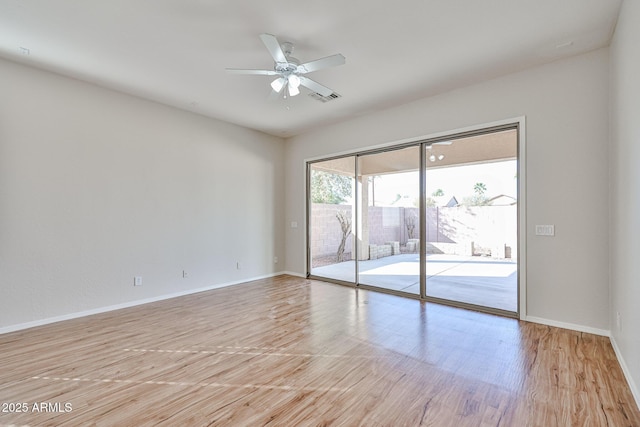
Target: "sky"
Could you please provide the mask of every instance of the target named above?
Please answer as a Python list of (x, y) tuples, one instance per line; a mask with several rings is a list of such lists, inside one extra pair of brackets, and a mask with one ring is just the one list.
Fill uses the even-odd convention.
[[(444, 197), (434, 197), (438, 205), (445, 205), (454, 195), (460, 203), (464, 198), (474, 195), (474, 185), (479, 182), (484, 183), (487, 189), (485, 195), (490, 198), (500, 195), (506, 195), (517, 198), (517, 163), (515, 159), (508, 161), (449, 167), (434, 169), (427, 169), (427, 196), (431, 196), (438, 188), (444, 191)], [(384, 175), (375, 178), (375, 198), (377, 206), (413, 206), (418, 197), (419, 191), (419, 175), (417, 171), (403, 173)], [(399, 193), (402, 200), (396, 201)]]

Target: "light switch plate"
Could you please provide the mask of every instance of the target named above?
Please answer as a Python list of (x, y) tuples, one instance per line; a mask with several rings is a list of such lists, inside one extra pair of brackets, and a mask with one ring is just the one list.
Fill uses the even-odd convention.
[(538, 236), (554, 236), (555, 234), (555, 229), (554, 225), (536, 225), (535, 228), (535, 234)]

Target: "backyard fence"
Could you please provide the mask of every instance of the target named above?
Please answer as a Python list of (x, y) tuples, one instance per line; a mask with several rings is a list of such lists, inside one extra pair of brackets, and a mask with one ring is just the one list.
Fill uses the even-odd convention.
[[(483, 255), (498, 258), (515, 258), (517, 246), (517, 205), (509, 206), (478, 206), (432, 207), (427, 208), (426, 226), (427, 253), (440, 253), (464, 255)], [(410, 239), (418, 239), (420, 235), (419, 209), (411, 207), (387, 207), (369, 206), (367, 212), (368, 244), (381, 245), (390, 242), (398, 242), (404, 247)], [(336, 216), (339, 211), (344, 211), (347, 217), (353, 217), (351, 205), (319, 204), (313, 203), (311, 214), (311, 252), (313, 257), (335, 255), (342, 237), (340, 224)], [(352, 252), (353, 238), (349, 237), (346, 242), (345, 253)]]

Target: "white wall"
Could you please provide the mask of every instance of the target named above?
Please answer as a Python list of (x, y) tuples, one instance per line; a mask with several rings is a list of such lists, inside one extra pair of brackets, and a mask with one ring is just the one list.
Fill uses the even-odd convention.
[[(574, 326), (606, 334), (609, 328), (608, 285), (608, 49), (601, 49), (593, 52), (507, 76), (359, 118), (287, 140), (286, 155), (287, 223), (298, 221), (300, 228), (286, 230), (287, 270), (305, 274), (305, 248), (304, 159), (332, 154), (526, 115), (527, 173), (527, 256), (528, 272), (527, 315), (540, 321)], [(552, 238), (533, 236), (534, 224), (556, 224), (556, 236)]]
[[(273, 256), (284, 257), (283, 231), (284, 142), (278, 138), (108, 90), (82, 82), (7, 61), (0, 61), (0, 330), (51, 318), (273, 274), (283, 265), (274, 265)], [(133, 276), (143, 276), (143, 287), (133, 287)], [(236, 261), (241, 261), (242, 270), (236, 270)], [(182, 278), (184, 268), (189, 278)]]
[[(640, 406), (640, 303), (640, 208), (640, 52), (637, 45), (640, 38), (640, 3), (636, 1), (624, 0), (611, 49), (611, 166), (610, 170), (611, 188), (611, 323), (612, 339), (638, 402)], [(621, 321), (620, 328), (617, 323), (617, 313), (620, 313)]]

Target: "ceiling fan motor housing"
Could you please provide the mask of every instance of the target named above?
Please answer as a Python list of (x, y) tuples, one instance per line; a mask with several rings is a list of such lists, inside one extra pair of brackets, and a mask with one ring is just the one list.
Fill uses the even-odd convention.
[(290, 56), (293, 52), (294, 48), (293, 44), (289, 42), (284, 42), (280, 45), (285, 57), (288, 62), (280, 63), (276, 62), (274, 66), (275, 71), (287, 75), (295, 73), (300, 62), (297, 58)]
[[(298, 67), (299, 61), (298, 61), (294, 58), (288, 58), (286, 59), (290, 62), (282, 63), (276, 63), (274, 67), (275, 71), (276, 71), (285, 75), (291, 74), (296, 72)], [(292, 62), (292, 59), (296, 61), (297, 62)]]

